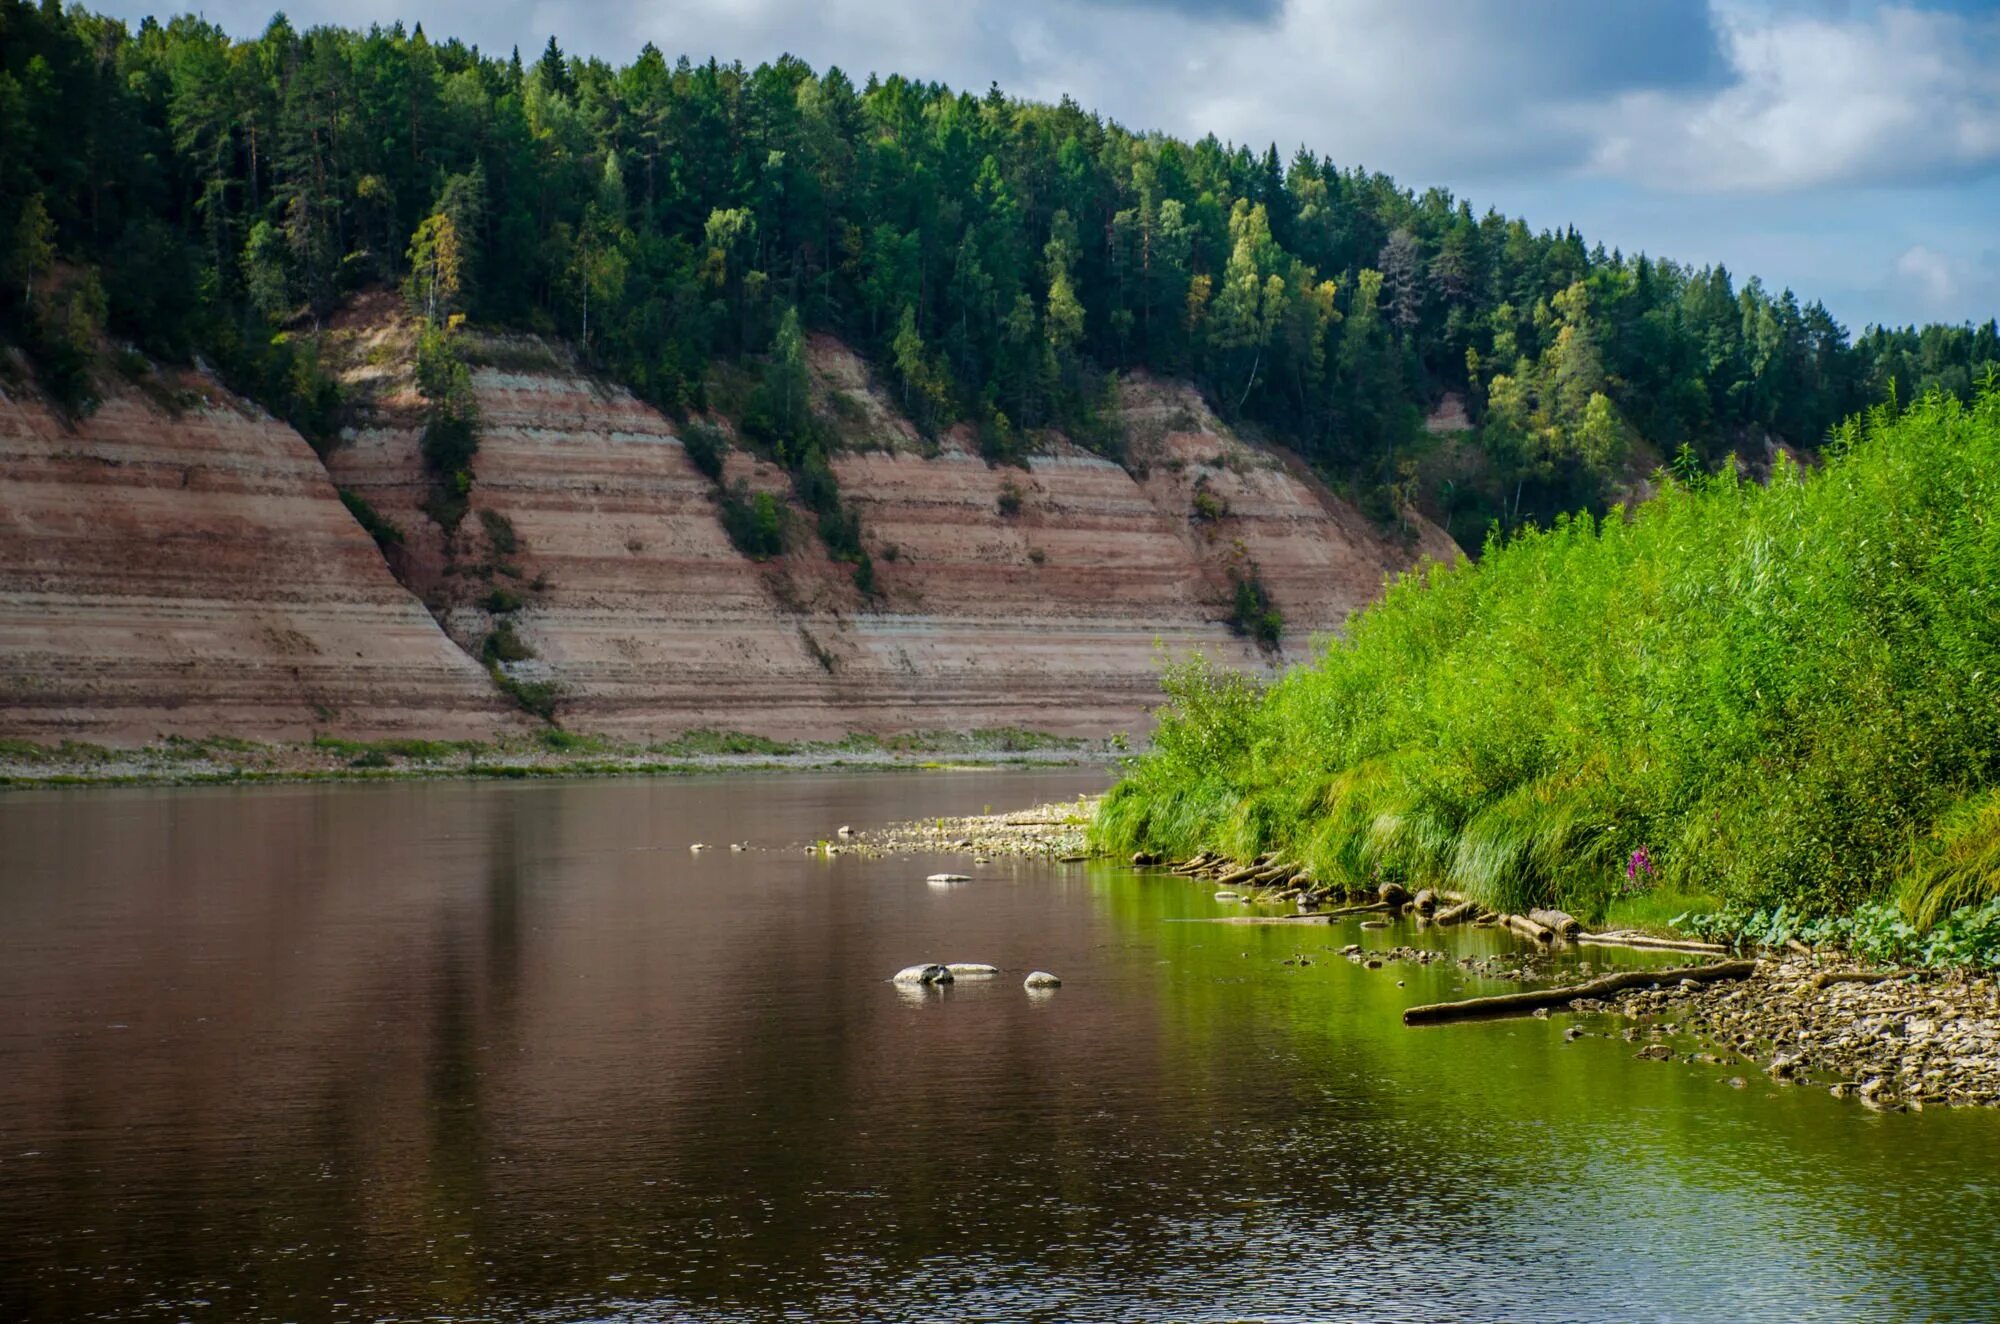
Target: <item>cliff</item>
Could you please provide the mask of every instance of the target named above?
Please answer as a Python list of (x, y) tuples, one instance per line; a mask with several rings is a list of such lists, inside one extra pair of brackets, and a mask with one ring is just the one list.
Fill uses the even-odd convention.
[[(832, 465), (876, 567), (877, 593), (864, 596), (797, 515), (785, 555), (758, 563), (735, 550), (719, 523), (714, 488), (689, 459), (674, 422), (532, 338), (468, 337), (480, 439), (463, 516), (445, 528), (420, 454), (421, 406), (408, 373), (410, 331), (386, 298), (355, 307), (327, 338), (360, 410), (349, 436), (322, 461), (291, 430), (201, 382), (202, 401), (173, 412), (123, 390), (72, 432), (35, 402), (6, 401), (0, 438), (0, 732), (120, 741), (167, 733), (293, 738), (308, 732), (491, 734), (523, 723), (481, 665), (494, 656), (516, 681), (552, 683), (564, 727), (634, 737), (712, 726), (787, 737), (1013, 726), (1079, 735), (1143, 729), (1162, 654), (1197, 649), (1262, 674), (1293, 660), (1418, 556), (1456, 552), (1428, 525), (1407, 540), (1385, 536), (1286, 458), (1230, 434), (1186, 387), (1134, 377), (1123, 384), (1124, 464), (1055, 440), (1023, 468), (989, 466), (963, 433), (920, 439), (843, 346), (822, 338), (811, 346), (817, 398), (846, 441)], [(1238, 578), (1257, 580), (1285, 617), (1282, 647), (1262, 651), (1225, 624)], [(789, 480), (775, 465), (732, 445), (724, 478), (784, 496)], [(360, 498), (396, 532), (380, 550), (339, 501), (336, 486)]]
[(317, 457), (298, 434), (195, 375), (144, 390), (118, 387), (95, 413), (73, 425), (20, 391), (0, 398), (0, 733), (130, 744), (163, 735), (229, 734), (293, 740), (325, 728), (360, 734), (490, 735), (521, 725), (478, 666), (452, 643), (394, 578), (373, 542), (344, 508)]

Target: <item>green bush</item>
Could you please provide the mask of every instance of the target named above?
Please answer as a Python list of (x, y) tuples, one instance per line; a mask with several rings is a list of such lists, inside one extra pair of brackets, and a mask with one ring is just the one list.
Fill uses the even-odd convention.
[(696, 420), (682, 429), (681, 438), (685, 451), (698, 470), (713, 482), (721, 483), (727, 446), (725, 437), (718, 427), (706, 421)]
[(1570, 519), (1489, 547), (1480, 565), (1433, 566), (1404, 576), (1317, 659), (1257, 695), (1209, 670), (1170, 672), (1156, 752), (1134, 762), (1107, 801), (1097, 830), (1103, 846), (1182, 852), (1287, 850), (1328, 883), (1393, 878), (1456, 888), (1495, 906), (1554, 903), (1591, 916), (1647, 890), (1717, 897), (1743, 914), (1848, 915), (1904, 886), (1909, 920), (1924, 924), (1994, 896), (2000, 833), (2000, 615), (1990, 604), (2000, 559), (2000, 393), (1968, 406), (1932, 396), (1900, 418), (1883, 411), (1840, 429), (1824, 470), (1809, 475), (1782, 461), (1765, 487), (1722, 476), (1689, 484), (1661, 474), (1661, 495), (1630, 512)]
[(534, 656), (533, 651), (517, 633), (512, 622), (502, 619), (486, 637), (482, 646), (482, 659), (489, 663), (508, 663), (527, 660)]
[(1270, 598), (1254, 567), (1246, 574), (1239, 575), (1234, 582), (1228, 623), (1233, 632), (1251, 639), (1264, 649), (1275, 648), (1283, 632), (1283, 615)]
[(751, 493), (742, 479), (718, 494), (719, 515), (726, 534), (735, 548), (744, 555), (760, 561), (783, 555), (787, 522), (786, 511), (769, 492)]
[(404, 534), (400, 528), (377, 512), (365, 498), (345, 488), (337, 489), (338, 497), (364, 531), (368, 533), (380, 549), (404, 543)]
[(546, 721), (553, 722), (562, 691), (554, 681), (530, 681), (508, 675), (495, 663), (489, 662), (489, 672), (497, 687), (523, 710)]
[(478, 513), (489, 544), (498, 556), (512, 556), (520, 550), (520, 539), (509, 517), (497, 510), (483, 509)]

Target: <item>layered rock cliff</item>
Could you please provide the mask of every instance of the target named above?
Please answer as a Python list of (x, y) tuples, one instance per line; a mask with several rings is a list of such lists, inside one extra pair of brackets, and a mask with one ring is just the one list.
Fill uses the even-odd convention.
[(333, 729), (360, 735), (488, 736), (521, 726), (521, 718), (394, 577), (371, 539), (343, 506), (317, 457), (297, 433), (195, 375), (151, 392), (117, 387), (91, 416), (71, 424), (26, 392), (0, 395), (0, 734), (134, 744), (165, 735), (230, 734), (285, 740)]
[[(1186, 387), (1137, 378), (1123, 383), (1124, 463), (1054, 440), (1024, 468), (989, 466), (963, 433), (920, 439), (842, 345), (814, 342), (815, 396), (847, 442), (832, 464), (875, 566), (876, 593), (862, 594), (848, 565), (830, 560), (800, 512), (783, 555), (760, 563), (737, 552), (718, 521), (715, 489), (688, 458), (676, 423), (532, 339), (468, 338), (480, 438), (464, 515), (445, 529), (420, 452), (421, 408), (408, 368), (411, 333), (386, 299), (336, 325), (328, 345), (361, 409), (351, 434), (321, 462), (289, 428), (220, 398), (172, 416), (125, 392), (71, 433), (34, 403), (6, 402), (0, 448), (0, 730), (126, 740), (164, 732), (286, 738), (311, 730), (483, 735), (520, 721), (481, 664), (497, 658), (501, 676), (555, 687), (558, 721), (573, 729), (637, 737), (711, 726), (788, 737), (1012, 726), (1080, 735), (1143, 729), (1163, 656), (1195, 649), (1263, 674), (1298, 656), (1416, 558), (1456, 552), (1428, 525), (1404, 539), (1383, 535), (1285, 456), (1232, 436)], [(1225, 624), (1238, 579), (1260, 582), (1286, 621), (1281, 648), (1259, 649)], [(730, 448), (724, 479), (785, 497), (788, 475), (741, 444)], [(358, 498), (395, 532), (380, 550), (338, 500), (336, 486)]]

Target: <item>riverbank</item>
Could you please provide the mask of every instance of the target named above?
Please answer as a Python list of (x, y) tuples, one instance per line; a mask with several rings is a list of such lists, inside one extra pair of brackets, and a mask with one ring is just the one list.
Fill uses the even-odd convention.
[[(1778, 1086), (1822, 1089), (1880, 1111), (1947, 1105), (2000, 1106), (2000, 984), (1988, 973), (1863, 963), (1845, 951), (1793, 943), (1773, 950), (1749, 949), (1756, 964), (1747, 977), (1709, 982), (1694, 980), (1574, 1001), (1528, 1014), (1582, 1016), (1565, 1037), (1616, 1036), (1634, 1044), (1639, 1059), (1733, 1072), (1718, 1079), (1739, 1089), (1758, 1076)], [(1300, 870), (1270, 858), (1244, 862), (1197, 858), (1179, 862), (1134, 860), (1159, 876), (1217, 888), (1216, 896), (1244, 907), (1240, 922), (1310, 926), (1365, 918), (1366, 930), (1341, 955), (1368, 968), (1442, 960), (1440, 949), (1408, 943), (1411, 935), (1457, 923), (1502, 929), (1516, 938), (1516, 950), (1502, 957), (1461, 960), (1485, 976), (1519, 983), (1525, 991), (1551, 987), (1549, 956), (1567, 943), (1684, 953), (1689, 962), (1740, 958), (1740, 952), (1666, 929), (1591, 934), (1558, 914), (1496, 915), (1443, 896), (1411, 897), (1394, 887), (1369, 896), (1320, 886)], [(841, 842), (834, 849), (871, 855), (962, 854), (978, 859), (1014, 856), (1077, 862), (1094, 857), (1086, 842), (1101, 796), (1011, 811), (893, 824)], [(1587, 1018), (1594, 1012), (1615, 1015), (1628, 1024), (1611, 1030)]]
[(1061, 862), (1081, 862), (1089, 857), (1088, 834), (1102, 797), (1081, 796), (1075, 801), (1048, 803), (1014, 811), (898, 823), (859, 833), (833, 847), (844, 852), (880, 856), (926, 853), (965, 854), (978, 859), (997, 857), (1051, 858)]
[(0, 740), (0, 789), (474, 778), (681, 776), (729, 772), (938, 770), (942, 769), (1088, 766), (1108, 763), (1122, 754), (1108, 743), (1013, 730), (882, 737), (859, 735), (833, 742), (781, 742), (743, 733), (698, 731), (661, 743), (622, 742), (552, 730), (535, 737), (490, 742), (405, 740), (361, 742), (330, 738), (290, 744), (268, 744), (223, 737), (168, 740), (130, 750), (72, 742), (52, 746), (19, 740)]

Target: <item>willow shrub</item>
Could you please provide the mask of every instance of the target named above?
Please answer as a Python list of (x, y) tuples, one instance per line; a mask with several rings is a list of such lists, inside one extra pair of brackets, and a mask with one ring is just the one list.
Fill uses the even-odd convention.
[(1599, 916), (1622, 894), (1654, 888), (1806, 914), (1843, 913), (1902, 884), (1905, 910), (1921, 922), (1999, 893), (2000, 815), (1987, 793), (2000, 781), (2000, 441), (2000, 394), (1990, 389), (1972, 405), (1930, 397), (1899, 416), (1885, 410), (1843, 426), (1817, 473), (1781, 461), (1766, 486), (1719, 477), (1688, 486), (1662, 476), (1660, 493), (1633, 510), (1572, 519), (1492, 545), (1478, 565), (1432, 566), (1402, 577), (1315, 660), (1262, 690), (1198, 660), (1169, 668), (1154, 751), (1133, 761), (1104, 806), (1096, 830), (1103, 846), (1176, 852), (1285, 850), (1328, 882), (1448, 885), (1498, 907), (1556, 904)]

